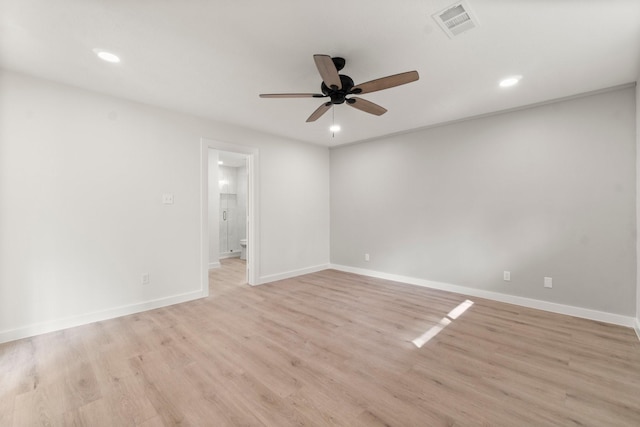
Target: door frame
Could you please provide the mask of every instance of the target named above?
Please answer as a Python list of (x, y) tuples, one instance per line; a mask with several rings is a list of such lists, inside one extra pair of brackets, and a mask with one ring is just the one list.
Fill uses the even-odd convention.
[[(209, 150), (224, 151), (247, 155), (247, 182), (248, 186), (247, 195), (247, 280), (250, 285), (257, 285), (259, 276), (259, 205), (258, 201), (259, 187), (259, 152), (258, 148), (228, 143), (202, 137), (201, 142), (201, 192), (200, 196), (201, 214), (201, 283), (203, 296), (209, 296), (209, 170)], [(214, 216), (218, 216), (220, 212), (214, 212)]]

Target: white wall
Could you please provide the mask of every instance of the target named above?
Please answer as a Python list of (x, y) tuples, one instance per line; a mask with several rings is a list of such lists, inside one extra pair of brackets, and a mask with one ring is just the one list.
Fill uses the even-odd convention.
[[(282, 145), (280, 150), (261, 150), (260, 155), (261, 178), (260, 189), (260, 243), (270, 242), (269, 250), (260, 250), (260, 273), (263, 282), (281, 278), (304, 272), (289, 261), (293, 259), (316, 260), (318, 265), (315, 270), (328, 265), (329, 256), (329, 150), (324, 148), (307, 149), (303, 144), (293, 143), (288, 146)], [(268, 217), (272, 225), (266, 228), (262, 222)], [(314, 265), (310, 260), (306, 265)], [(265, 187), (266, 182), (273, 183)]]
[[(329, 253), (329, 156), (328, 149), (286, 140), (244, 129), (69, 87), (14, 73), (0, 72), (0, 342), (6, 340), (190, 298), (201, 296), (200, 174), (201, 136), (260, 149), (260, 272), (263, 282), (274, 276), (328, 264)], [(174, 205), (161, 205), (161, 194), (172, 193), (176, 199)], [(142, 273), (150, 274), (151, 284), (144, 286), (140, 283)]]
[[(632, 318), (636, 310), (635, 140), (634, 89), (618, 90), (429, 129), (331, 150), (331, 264), (451, 284), (486, 291), (611, 313)], [(553, 276), (553, 289), (543, 288), (544, 276)], [(509, 283), (502, 280), (503, 269), (511, 272), (512, 279)], [(370, 263), (363, 260), (365, 252), (371, 255)]]

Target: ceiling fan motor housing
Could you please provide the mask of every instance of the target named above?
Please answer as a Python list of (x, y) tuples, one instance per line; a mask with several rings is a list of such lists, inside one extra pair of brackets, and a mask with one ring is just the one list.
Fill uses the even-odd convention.
[(340, 78), (342, 89), (333, 89), (328, 87), (323, 81), (321, 85), (321, 90), (323, 94), (329, 96), (332, 104), (341, 104), (345, 102), (346, 96), (352, 93), (351, 91), (354, 86), (354, 82), (349, 76), (340, 74), (339, 76)]

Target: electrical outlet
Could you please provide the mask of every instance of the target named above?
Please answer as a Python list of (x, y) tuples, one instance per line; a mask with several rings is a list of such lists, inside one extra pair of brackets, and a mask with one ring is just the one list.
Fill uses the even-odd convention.
[(544, 277), (544, 287), (547, 288), (552, 288), (553, 286), (552, 278), (550, 277)]
[(364, 258), (364, 260), (368, 262), (369, 260), (370, 262), (370, 255), (367, 253), (365, 253)]
[(503, 274), (503, 280), (505, 281), (509, 281), (511, 280), (510, 271), (504, 271)]
[(150, 283), (150, 281), (149, 274), (147, 273), (145, 274), (143, 274), (141, 278), (141, 283), (142, 285), (146, 285)]
[(174, 202), (174, 198), (173, 194), (169, 193), (166, 193), (162, 195), (162, 203), (165, 204), (173, 204)]

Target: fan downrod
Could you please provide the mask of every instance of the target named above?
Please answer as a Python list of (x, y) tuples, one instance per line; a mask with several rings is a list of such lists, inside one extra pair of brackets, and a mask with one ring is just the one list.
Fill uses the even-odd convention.
[(335, 66), (338, 71), (342, 70), (346, 64), (346, 60), (344, 58), (340, 57), (332, 57), (331, 59)]

